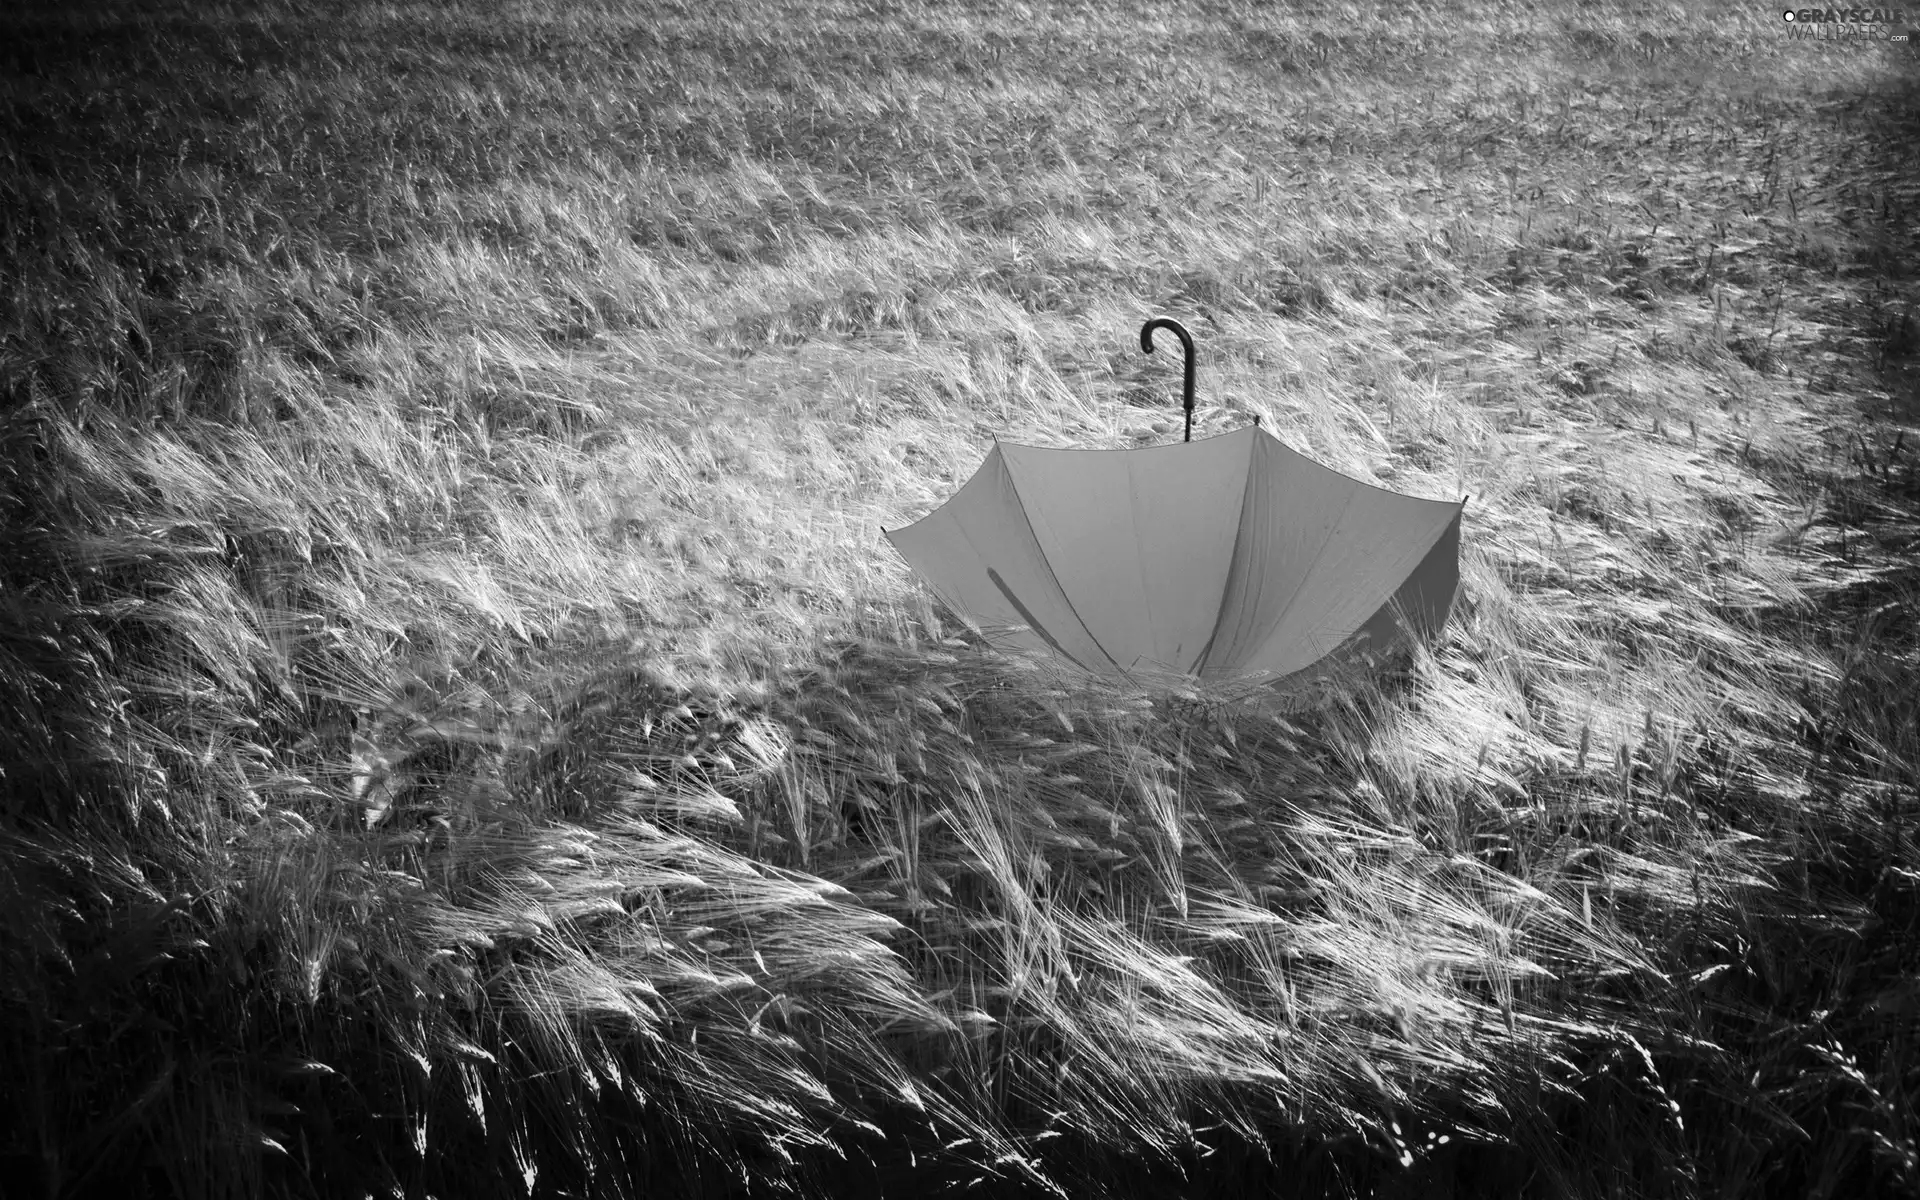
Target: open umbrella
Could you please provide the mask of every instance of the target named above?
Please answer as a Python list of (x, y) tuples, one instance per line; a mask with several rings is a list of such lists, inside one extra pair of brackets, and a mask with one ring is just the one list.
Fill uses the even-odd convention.
[(1460, 522), (1465, 503), (1413, 498), (1346, 476), (1297, 453), (1256, 425), (1192, 443), (1194, 364), (1192, 337), (1177, 322), (1158, 317), (1142, 327), (1141, 344), (1150, 353), (1156, 328), (1173, 330), (1184, 347), (1187, 442), (1132, 450), (1051, 449), (997, 441), (979, 471), (948, 501), (916, 524), (885, 534), (909, 564), (951, 608), (975, 621), (995, 646), (1051, 651), (1086, 672), (1110, 676), (1188, 675), (1212, 682), (1276, 682), (1440, 632), (1457, 591)]

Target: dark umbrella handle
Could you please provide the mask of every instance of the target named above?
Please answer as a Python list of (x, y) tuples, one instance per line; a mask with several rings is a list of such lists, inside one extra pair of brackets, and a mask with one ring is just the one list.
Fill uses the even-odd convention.
[(1170, 330), (1178, 337), (1184, 352), (1184, 379), (1185, 441), (1190, 442), (1195, 395), (1195, 350), (1193, 341), (1189, 333), (1181, 323), (1170, 318), (1158, 317), (1146, 322), (1141, 329), (1140, 342), (1142, 350), (1149, 354), (1153, 352), (1153, 334), (1156, 329), (1165, 328)]

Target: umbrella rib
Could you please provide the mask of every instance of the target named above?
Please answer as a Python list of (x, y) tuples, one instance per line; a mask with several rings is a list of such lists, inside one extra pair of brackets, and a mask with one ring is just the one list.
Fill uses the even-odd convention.
[[(1127, 476), (1129, 496), (1129, 507), (1136, 536), (1132, 544), (1140, 582), (1142, 607), (1145, 611), (1147, 632), (1150, 650), (1157, 654), (1158, 646), (1154, 643), (1154, 622), (1144, 554), (1141, 549), (1138, 533), (1141, 528), (1139, 508), (1139, 497), (1134, 474), (1134, 460), (1127, 459)], [(1137, 666), (1140, 656), (1136, 656), (1131, 666)]]
[(1243, 487), (1241, 505), (1235, 528), (1235, 541), (1229, 561), (1229, 567), (1212, 630), (1206, 643), (1188, 670), (1196, 676), (1202, 676), (1219, 635), (1233, 593), (1234, 567), (1241, 562), (1241, 548), (1246, 535), (1245, 522), (1250, 493), (1254, 489), (1258, 446), (1257, 433), (1250, 443), (1246, 481)]
[(1059, 643), (1004, 582), (1003, 578), (996, 569), (989, 567), (987, 572), (990, 580), (1019, 614), (1029, 627), (1045, 641), (1047, 645), (1083, 671), (1089, 670), (1084, 663)]
[(1329, 525), (1327, 536), (1322, 541), (1299, 578), (1299, 583), (1270, 628), (1277, 630), (1283, 627), (1287, 618), (1298, 602), (1327, 548), (1333, 542), (1343, 520), (1354, 499), (1354, 493), (1349, 493), (1338, 514)]
[[(1067, 592), (1047, 554), (1045, 546), (1041, 543), (1022, 494), (1011, 462), (1002, 459), (1008, 482), (1018, 502), (1017, 507), (1039, 552), (1039, 556), (1073, 617), (1081, 626), (1088, 639), (1117, 671), (1125, 672), (1092, 632), (1078, 612), (1072, 598)], [(1011, 594), (1007, 593), (1009, 599), (1013, 599)], [(1089, 669), (1082, 665), (1083, 670)]]

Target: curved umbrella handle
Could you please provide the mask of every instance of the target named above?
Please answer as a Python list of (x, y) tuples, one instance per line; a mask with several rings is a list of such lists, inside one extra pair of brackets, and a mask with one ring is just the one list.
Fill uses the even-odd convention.
[(1146, 322), (1141, 329), (1140, 342), (1143, 352), (1153, 353), (1153, 332), (1161, 328), (1169, 329), (1178, 337), (1184, 352), (1184, 377), (1185, 441), (1191, 442), (1191, 428), (1195, 398), (1195, 348), (1191, 336), (1182, 324), (1170, 318), (1158, 317)]

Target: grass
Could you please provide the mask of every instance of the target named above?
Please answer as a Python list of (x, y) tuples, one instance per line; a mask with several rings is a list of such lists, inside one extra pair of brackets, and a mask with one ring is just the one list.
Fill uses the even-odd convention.
[[(152, 3), (16, 8), (5, 20), (0, 183), (1, 600), (0, 1039), (3, 1176), (35, 1196), (846, 1194), (955, 1187), (1002, 1194), (1870, 1195), (1920, 1187), (1915, 1010), (1919, 704), (1913, 60), (1899, 45), (1788, 41), (1770, 10), (1444, 4), (1397, 11), (1060, 6)], [(1184, 319), (1200, 341), (1201, 437), (1251, 420), (1338, 469), (1432, 498), (1468, 494), (1461, 602), (1433, 652), (1294, 714), (1097, 686), (995, 655), (922, 594), (879, 536), (950, 495), (993, 438), (1119, 448), (1177, 433), (1178, 366), (1132, 340), (1156, 313)]]

